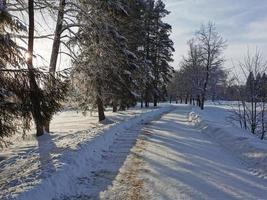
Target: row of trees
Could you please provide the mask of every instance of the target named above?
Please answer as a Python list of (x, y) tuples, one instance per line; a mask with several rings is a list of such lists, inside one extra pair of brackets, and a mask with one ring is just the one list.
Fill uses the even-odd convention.
[(126, 108), (135, 104), (137, 100), (141, 101), (142, 107), (144, 102), (146, 107), (149, 106), (149, 102), (153, 99), (155, 107), (164, 92), (167, 83), (173, 68), (168, 63), (172, 61), (173, 43), (169, 37), (171, 30), (171, 26), (161, 20), (169, 13), (165, 8), (164, 4), (161, 0), (135, 1), (81, 1), (81, 7), (88, 15), (81, 14), (77, 16), (79, 23), (84, 24), (79, 30), (73, 41), (78, 43), (79, 49), (77, 54), (79, 58), (74, 61), (75, 68), (72, 75), (74, 82), (75, 91), (81, 106), (86, 110), (92, 105), (97, 107), (100, 121), (105, 119), (104, 112), (104, 106), (108, 105), (112, 106), (115, 112), (119, 106), (119, 110), (125, 110)]
[[(149, 107), (149, 102), (154, 101), (154, 107), (166, 91), (166, 85), (171, 76), (173, 70), (169, 63), (172, 61), (173, 43), (170, 38), (171, 26), (163, 21), (164, 17), (169, 14), (161, 0), (89, 0), (61, 1), (51, 0), (38, 1), (30, 0), (1, 0), (0, 5), (0, 50), (4, 53), (0, 60), (0, 137), (8, 136), (16, 131), (22, 122), (25, 130), (29, 129), (31, 119), (35, 122), (37, 136), (43, 135), (45, 131), (49, 132), (49, 125), (54, 113), (60, 110), (65, 99), (71, 96), (73, 100), (79, 102), (79, 107), (86, 111), (97, 108), (100, 121), (105, 119), (104, 111), (106, 106), (112, 106), (115, 113), (117, 109), (124, 110), (140, 101)], [(49, 66), (42, 68), (33, 65), (36, 56), (43, 53), (34, 48), (35, 39), (52, 39), (53, 41)], [(52, 16), (46, 24), (54, 24), (54, 33), (50, 34), (36, 35), (38, 27), (36, 24), (41, 23), (45, 20), (44, 15)], [(70, 69), (59, 72), (57, 68), (58, 64), (58, 57), (62, 54), (66, 55), (72, 62)], [(26, 21), (24, 16), (28, 16)]]
[(237, 119), (240, 124), (241, 128), (247, 129), (254, 134), (258, 134), (262, 140), (264, 139), (267, 127), (266, 105), (267, 99), (267, 75), (265, 74), (267, 67), (267, 63), (262, 57), (258, 50), (255, 55), (251, 55), (248, 53), (243, 62), (239, 63), (239, 67), (243, 73), (243, 77), (245, 77), (245, 83), (241, 82), (242, 78), (236, 76), (237, 83), (235, 87), (236, 89), (235, 95), (238, 103), (238, 109), (234, 110), (235, 115), (235, 119)]
[(204, 104), (208, 94), (214, 99), (216, 98), (216, 91), (219, 91), (220, 85), (224, 85), (227, 79), (227, 72), (223, 68), (224, 59), (222, 55), (223, 55), (223, 51), (226, 47), (226, 42), (220, 35), (216, 30), (216, 26), (211, 22), (206, 25), (202, 25), (199, 31), (197, 31), (195, 37), (188, 42), (189, 49), (186, 57), (184, 57), (180, 64), (180, 68), (179, 71), (175, 72), (174, 77), (172, 82), (169, 86), (169, 96), (172, 98), (180, 98), (181, 100), (185, 99), (185, 103), (189, 102), (195, 104), (195, 103), (204, 110)]

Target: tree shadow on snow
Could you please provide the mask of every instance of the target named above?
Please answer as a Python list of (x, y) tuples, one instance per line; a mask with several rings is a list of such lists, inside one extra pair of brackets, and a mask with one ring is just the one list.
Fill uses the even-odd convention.
[(52, 173), (56, 171), (55, 164), (54, 166), (55, 159), (53, 159), (52, 153), (56, 153), (61, 150), (55, 145), (55, 144), (53, 140), (53, 133), (45, 133), (43, 136), (37, 137), (38, 145), (38, 149), (40, 165), (40, 175), (41, 179), (44, 179), (49, 177)]

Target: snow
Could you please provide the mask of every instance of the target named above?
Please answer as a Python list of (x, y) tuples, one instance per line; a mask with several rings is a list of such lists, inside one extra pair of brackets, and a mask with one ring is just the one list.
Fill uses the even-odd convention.
[[(214, 140), (214, 138), (202, 133), (202, 129), (188, 121), (188, 115), (191, 110), (191, 106), (178, 106), (177, 109), (165, 115), (160, 119), (147, 124), (143, 129), (136, 147), (132, 149), (124, 165), (110, 187), (100, 193), (100, 199), (145, 199), (149, 200), (164, 199), (168, 200), (185, 199), (208, 199), (212, 200), (235, 199), (266, 199), (267, 195), (267, 181), (250, 173), (240, 159), (234, 155), (227, 149)], [(132, 163), (137, 163), (134, 168)]]
[(163, 103), (160, 108), (141, 109), (137, 107), (124, 112), (112, 113), (109, 109), (106, 113), (108, 117), (103, 123), (98, 123), (96, 114), (84, 116), (74, 111), (65, 111), (57, 115), (53, 121), (51, 128), (52, 132), (37, 139), (32, 132), (23, 140), (16, 135), (9, 141), (15, 143), (1, 152), (0, 159), (0, 200), (70, 200), (93, 199), (213, 199), (265, 199), (267, 195), (267, 159), (267, 141), (262, 141), (237, 126), (229, 121), (231, 106), (227, 103), (217, 104), (209, 104), (203, 112), (196, 107), (184, 105), (171, 106)]
[(230, 121), (232, 113), (229, 104), (225, 102), (217, 105), (208, 104), (202, 112), (200, 109), (194, 107), (192, 112), (190, 112), (189, 116), (189, 120), (197, 126), (201, 131), (214, 139), (227, 149), (243, 160), (243, 161), (250, 169), (255, 175), (265, 178), (267, 178), (267, 140), (263, 141), (246, 130), (242, 129), (237, 126), (235, 122)]
[(158, 109), (144, 109), (136, 108), (123, 112), (114, 113), (107, 111), (107, 120), (102, 123), (97, 123), (97, 117), (95, 113), (91, 116), (85, 116), (75, 111), (66, 111), (58, 114), (53, 121), (51, 127), (52, 133), (36, 138), (32, 132), (23, 140), (17, 135), (9, 140), (14, 144), (3, 150), (0, 156), (0, 189), (0, 199), (7, 200), (17, 199), (22, 200), (47, 200), (59, 197), (63, 195), (72, 195), (77, 193), (80, 184), (75, 186), (73, 183), (93, 171), (99, 168), (98, 164), (103, 162), (103, 157), (110, 146), (116, 144), (117, 139), (127, 137), (132, 138), (132, 143), (137, 135), (132, 133), (128, 129), (137, 127), (173, 108), (170, 106), (163, 105)]

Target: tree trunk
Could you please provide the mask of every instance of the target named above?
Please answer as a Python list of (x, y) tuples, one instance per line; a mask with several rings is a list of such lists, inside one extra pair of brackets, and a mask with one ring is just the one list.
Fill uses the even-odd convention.
[(157, 105), (157, 95), (155, 93), (154, 98), (154, 107), (158, 106)]
[(30, 87), (30, 98), (32, 105), (32, 114), (36, 127), (36, 136), (40, 136), (44, 134), (43, 129), (43, 118), (41, 113), (40, 98), (40, 90), (36, 82), (36, 78), (34, 73), (33, 62), (33, 57), (34, 37), (34, 0), (29, 0), (28, 3), (29, 24), (28, 43), (28, 51), (27, 53), (29, 54), (27, 62), (28, 70), (29, 70), (28, 74)]
[(52, 53), (51, 54), (49, 70), (50, 74), (54, 75), (56, 71), (57, 62), (59, 50), (61, 39), (61, 35), (63, 26), (64, 12), (65, 7), (66, 3), (65, 0), (60, 0), (59, 5), (59, 9), (57, 18), (57, 22), (55, 32), (52, 49)]
[(209, 63), (210, 59), (210, 55), (208, 55), (208, 62), (206, 68), (206, 76), (204, 84), (203, 90), (201, 94), (201, 103), (200, 101), (201, 105), (201, 110), (204, 110), (204, 106), (206, 93), (209, 79), (210, 73), (209, 75), (210, 71), (210, 61)]
[(98, 112), (99, 122), (103, 121), (104, 120), (105, 120), (104, 108), (102, 98), (101, 100), (100, 96), (97, 97), (97, 102)]
[(201, 110), (204, 110), (205, 96), (203, 95), (202, 94), (200, 102), (200, 106)]
[(121, 111), (125, 111), (126, 109), (126, 107), (124, 103), (122, 102), (121, 102), (119, 110)]
[(261, 140), (263, 140), (265, 135), (265, 97), (262, 102), (262, 117), (261, 115), (262, 121), (261, 120), (262, 125), (262, 129)]
[(117, 110), (118, 106), (117, 101), (115, 100), (113, 100), (112, 104), (113, 112), (117, 112), (118, 108)]
[[(50, 83), (52, 87), (53, 85), (53, 78), (55, 75), (58, 57), (60, 44), (61, 40), (61, 35), (63, 26), (64, 12), (65, 7), (66, 3), (65, 0), (60, 0), (59, 7), (58, 15), (57, 18), (57, 22), (56, 26), (54, 39), (53, 42), (52, 51), (50, 59), (49, 72), (51, 77), (50, 78), (49, 85)], [(46, 132), (50, 132), (50, 119), (47, 119), (45, 123), (45, 130)]]
[(191, 106), (192, 104), (192, 96), (190, 94), (190, 100), (189, 98), (190, 104)]
[(200, 95), (197, 95), (197, 106), (201, 107), (201, 104)]
[(188, 95), (186, 95), (185, 104), (188, 104)]

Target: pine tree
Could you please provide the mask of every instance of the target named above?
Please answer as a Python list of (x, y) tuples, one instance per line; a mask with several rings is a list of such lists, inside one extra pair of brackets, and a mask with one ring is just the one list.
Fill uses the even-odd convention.
[(165, 17), (170, 13), (165, 8), (165, 4), (160, 0), (158, 0), (155, 5), (154, 11), (155, 19), (155, 33), (153, 43), (153, 54), (152, 58), (153, 70), (153, 87), (154, 93), (153, 91), (154, 106), (157, 106), (158, 99), (166, 92), (166, 86), (170, 79), (173, 72), (173, 68), (169, 65), (173, 60), (172, 58), (174, 50), (173, 45), (173, 41), (170, 39), (171, 27), (169, 24), (162, 21), (164, 17)]
[[(128, 88), (127, 81), (131, 82), (131, 73), (129, 70), (130, 60), (136, 57), (127, 48), (126, 39), (119, 31), (117, 22), (118, 18), (127, 16), (127, 13), (120, 1), (103, 1), (92, 0), (88, 1), (79, 1), (82, 8), (87, 11), (88, 15), (84, 15), (84, 13), (78, 16), (78, 22), (86, 25), (81, 27), (77, 39), (79, 46), (80, 46), (78, 60), (74, 62), (75, 68), (73, 73), (73, 77), (79, 77), (80, 81), (74, 81), (80, 95), (78, 98), (80, 105), (85, 111), (93, 107), (97, 107), (100, 121), (105, 120), (104, 105), (111, 100), (121, 100), (125, 98), (123, 95), (130, 96), (131, 92)], [(122, 96), (118, 96), (119, 92)], [(123, 101), (122, 106), (125, 106)]]
[(24, 127), (29, 129), (29, 120), (30, 116), (28, 111), (24, 108), (28, 107), (16, 99), (19, 97), (21, 99), (25, 99), (27, 95), (25, 92), (25, 87), (27, 87), (27, 83), (25, 79), (20, 72), (20, 67), (24, 64), (24, 60), (23, 55), (19, 47), (15, 41), (10, 37), (11, 33), (24, 31), (27, 29), (19, 21), (15, 19), (7, 12), (6, 1), (1, 1), (0, 8), (0, 49), (1, 53), (0, 62), (0, 138), (12, 135), (18, 128), (20, 119), (24, 118)]

